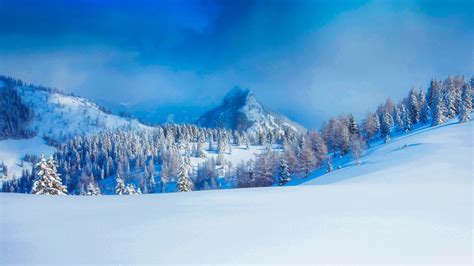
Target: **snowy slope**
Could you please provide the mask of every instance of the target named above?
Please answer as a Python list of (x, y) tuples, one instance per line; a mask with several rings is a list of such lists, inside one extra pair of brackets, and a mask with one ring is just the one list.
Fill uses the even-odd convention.
[(415, 131), (392, 138), (390, 143), (375, 146), (367, 151), (367, 155), (362, 158), (362, 164), (357, 166), (352, 162), (345, 164), (343, 168), (324, 175), (306, 183), (310, 185), (359, 183), (376, 184), (411, 184), (426, 183), (425, 177), (429, 177), (429, 182), (444, 184), (471, 184), (473, 177), (473, 166), (474, 162), (473, 149), (473, 121), (466, 124), (458, 124), (455, 118), (446, 124), (435, 127), (425, 127)]
[(32, 129), (36, 129), (38, 136), (48, 135), (61, 136), (65, 136), (83, 134), (94, 134), (103, 131), (122, 128), (141, 129), (149, 128), (134, 119), (125, 118), (103, 112), (95, 103), (81, 97), (65, 95), (58, 93), (51, 93), (31, 87), (19, 87), (18, 90), (25, 104), (32, 107), (35, 113), (35, 117), (30, 126)]
[[(23, 165), (27, 169), (31, 169), (30, 165), (22, 163), (22, 158), (26, 153), (39, 155), (43, 153), (49, 155), (54, 152), (53, 148), (47, 146), (41, 138), (46, 135), (59, 139), (72, 137), (81, 134), (86, 134), (91, 135), (103, 131), (118, 129), (146, 130), (151, 128), (142, 124), (135, 119), (126, 118), (104, 112), (93, 102), (84, 98), (46, 91), (30, 86), (15, 87), (16, 88), (23, 102), (33, 110), (34, 116), (29, 125), (29, 129), (36, 131), (36, 137), (29, 139), (15, 139), (0, 140), (0, 162), (4, 162), (9, 169), (8, 178), (15, 176), (21, 176)], [(5, 86), (3, 80), (0, 86)]]
[(236, 87), (227, 93), (221, 105), (207, 112), (200, 117), (196, 123), (198, 125), (204, 127), (218, 128), (218, 127), (241, 131), (254, 132), (263, 132), (269, 130), (290, 130), (296, 132), (302, 132), (306, 130), (300, 125), (290, 120), (282, 115), (271, 112), (261, 105), (250, 90)]
[(134, 196), (69, 197), (51, 197), (0, 193), (1, 227), (0, 263), (70, 263), (72, 259), (77, 263), (332, 263), (379, 264), (383, 263), (444, 264), (472, 264), (472, 150), (473, 122), (466, 124), (451, 124), (431, 129), (424, 129), (372, 150), (364, 157), (362, 166), (349, 166), (313, 180), (305, 186), (211, 191)]

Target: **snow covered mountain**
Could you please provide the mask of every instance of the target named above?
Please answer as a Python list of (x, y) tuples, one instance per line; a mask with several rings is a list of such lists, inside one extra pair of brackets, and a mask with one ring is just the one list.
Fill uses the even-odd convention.
[[(2, 108), (11, 109), (18, 109), (18, 105), (26, 106), (29, 112), (27, 125), (28, 131), (33, 132), (34, 135), (41, 137), (45, 135), (52, 136), (59, 138), (87, 134), (93, 134), (104, 131), (123, 128), (138, 129), (144, 129), (149, 127), (142, 124), (136, 119), (122, 117), (112, 114), (88, 99), (72, 95), (66, 95), (56, 90), (40, 87), (23, 85), (22, 83), (3, 77), (0, 81), (0, 90), (7, 90), (7, 87), (16, 91), (21, 103), (14, 106), (9, 106), (5, 103)], [(7, 127), (9, 123), (5, 123), (4, 127)]]
[[(395, 136), (389, 144), (374, 144), (358, 165), (348, 162), (339, 169), (310, 181), (304, 186), (243, 189), (157, 195), (92, 197), (48, 197), (0, 192), (2, 240), (0, 255), (2, 263), (24, 263), (67, 264), (75, 257), (74, 263), (89, 263), (220, 264), (224, 263), (287, 264), (384, 264), (388, 262), (398, 264), (472, 264), (472, 135), (474, 122), (459, 124), (453, 120), (444, 125), (433, 127), (423, 127), (405, 135)], [(88, 256), (75, 256), (80, 253)]]
[(221, 127), (239, 131), (245, 131), (249, 133), (254, 132), (262, 132), (270, 130), (287, 130), (295, 132), (305, 132), (304, 127), (290, 120), (285, 116), (272, 112), (267, 109), (257, 100), (252, 92), (248, 89), (243, 89), (236, 87), (227, 93), (220, 105), (204, 114), (197, 120), (196, 124), (203, 127), (207, 127), (216, 128)]
[(118, 129), (126, 129), (141, 130), (150, 128), (137, 120), (123, 117), (112, 114), (88, 99), (72, 95), (67, 95), (57, 90), (24, 84), (20, 82), (0, 75), (0, 161), (8, 167), (8, 178), (20, 177), (23, 169), (31, 170), (31, 164), (22, 159), (27, 154), (39, 155), (43, 154), (50, 155), (56, 150), (42, 139), (46, 136), (55, 140), (65, 140), (78, 135), (92, 135), (100, 132)]

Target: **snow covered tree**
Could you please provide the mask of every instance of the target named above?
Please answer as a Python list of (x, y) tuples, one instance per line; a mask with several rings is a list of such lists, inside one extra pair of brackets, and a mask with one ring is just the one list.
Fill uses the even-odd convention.
[(213, 143), (213, 139), (212, 136), (209, 138), (208, 151), (213, 151), (214, 149)]
[(350, 141), (350, 149), (353, 156), (356, 161), (356, 163), (357, 165), (361, 163), (360, 160), (360, 158), (365, 147), (365, 143), (361, 138), (360, 136), (356, 135), (352, 135)]
[(337, 145), (341, 153), (341, 155), (344, 155), (348, 153), (349, 149), (349, 144), (350, 136), (349, 129), (345, 126), (343, 122), (342, 121), (338, 124), (337, 139)]
[(446, 107), (446, 112), (445, 114), (447, 118), (451, 118), (455, 117), (457, 113), (455, 105), (455, 100), (454, 93), (451, 89), (445, 92), (444, 102)]
[(470, 114), (472, 110), (472, 92), (469, 84), (464, 84), (461, 99), (461, 104), (460, 108), (459, 121), (461, 123), (467, 122), (471, 119)]
[(406, 105), (408, 116), (410, 120), (410, 125), (418, 123), (419, 119), (420, 109), (419, 102), (417, 98), (417, 94), (414, 88), (412, 88), (409, 93), (407, 101), (407, 107)]
[(378, 128), (377, 124), (378, 118), (375, 117), (374, 114), (369, 112), (370, 113), (367, 113), (366, 117), (363, 121), (363, 129), (365, 133), (365, 136), (367, 140), (368, 143), (372, 137), (377, 134)]
[(404, 126), (404, 123), (402, 119), (402, 115), (401, 106), (399, 106), (395, 108), (394, 116), (395, 124), (396, 125), (398, 130), (403, 130)]
[(133, 184), (127, 184), (127, 186), (126, 186), (124, 195), (135, 195), (142, 194), (139, 188), (138, 191)]
[(333, 117), (327, 122), (329, 123), (324, 123), (322, 129), (322, 135), (327, 147), (329, 152), (331, 152), (336, 153), (337, 147), (337, 130), (338, 124), (337, 120)]
[(390, 137), (390, 116), (387, 111), (382, 112), (382, 116), (380, 122), (380, 133), (382, 138)]
[(217, 151), (219, 154), (223, 154), (226, 150), (226, 145), (225, 141), (221, 135), (218, 139), (217, 146)]
[(282, 158), (281, 157), (280, 162), (278, 176), (278, 184), (281, 186), (285, 185), (285, 184), (291, 180), (291, 176), (287, 162)]
[(270, 186), (275, 183), (274, 177), (276, 177), (276, 173), (278, 162), (275, 158), (274, 152), (268, 149), (267, 151), (259, 155), (255, 164), (255, 186), (260, 187)]
[(349, 132), (351, 135), (356, 134), (358, 135), (359, 133), (359, 128), (356, 121), (355, 120), (353, 115), (351, 113), (348, 117), (348, 126)]
[[(312, 149), (310, 141), (306, 138), (302, 140), (302, 145), (299, 157), (300, 166), (305, 178), (308, 177), (309, 171), (313, 169), (314, 168), (316, 164), (315, 162), (313, 149)], [(348, 132), (347, 127), (346, 130)]]
[(445, 105), (444, 106), (444, 101), (441, 94), (441, 91), (437, 91), (435, 95), (433, 95), (434, 99), (433, 100), (433, 105), (431, 109), (432, 113), (432, 126), (440, 125), (441, 124), (445, 123), (447, 119), (445, 115), (447, 111)]
[(424, 124), (426, 124), (428, 122), (431, 111), (430, 112), (430, 107), (426, 99), (425, 94), (422, 89), (420, 92), (418, 98), (420, 109), (420, 121)]
[(188, 162), (185, 158), (180, 165), (178, 175), (178, 179), (177, 184), (179, 193), (180, 192), (188, 192), (192, 191), (192, 188), (193, 184), (189, 177), (188, 172), (189, 166)]
[(121, 178), (119, 174), (117, 174), (116, 181), (116, 190), (115, 190), (117, 195), (125, 195), (126, 193), (126, 191), (123, 179)]
[(144, 170), (144, 178), (146, 178), (146, 193), (153, 193), (156, 191), (155, 172), (154, 162), (153, 159), (150, 159), (147, 166)]
[(203, 148), (203, 144), (202, 142), (198, 142), (197, 147), (196, 145), (195, 157), (200, 158), (206, 158), (206, 155)]
[(40, 160), (35, 167), (37, 171), (37, 178), (33, 185), (31, 194), (56, 195), (66, 195), (67, 193), (66, 187), (62, 185), (60, 176), (57, 172), (56, 163), (51, 155), (47, 162), (44, 156), (45, 155), (41, 155)]
[(403, 130), (407, 131), (411, 131), (412, 118), (410, 118), (410, 115), (406, 108), (404, 104), (403, 103), (401, 104), (400, 113), (403, 126)]
[(93, 182), (89, 182), (88, 187), (87, 185), (87, 190), (86, 195), (93, 196), (99, 195), (101, 194), (100, 189), (97, 184)]
[(316, 168), (322, 165), (323, 160), (327, 154), (328, 152), (326, 145), (320, 134), (315, 130), (313, 130), (309, 132), (307, 136), (311, 144), (312, 149), (314, 154), (315, 164)]
[[(1, 161), (0, 168), (1, 166), (0, 173), (2, 173), (5, 178), (8, 176), (8, 168), (6, 164), (2, 162)], [(1, 175), (0, 177), (2, 177)]]
[(437, 104), (437, 98), (440, 96), (437, 96), (441, 93), (441, 89), (438, 81), (434, 79), (432, 79), (431, 82), (430, 87), (428, 88), (426, 100), (427, 100), (427, 103), (432, 111), (435, 109), (435, 105)]

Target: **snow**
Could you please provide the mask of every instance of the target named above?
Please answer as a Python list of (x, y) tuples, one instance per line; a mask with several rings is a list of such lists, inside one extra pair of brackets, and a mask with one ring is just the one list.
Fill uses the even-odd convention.
[[(230, 162), (234, 167), (242, 162), (246, 162), (250, 160), (250, 159), (255, 160), (257, 155), (261, 154), (265, 151), (266, 147), (261, 145), (250, 145), (248, 150), (245, 145), (231, 145), (232, 152), (230, 153), (226, 152), (222, 153), (223, 157), (226, 162)], [(216, 151), (209, 151), (208, 148), (209, 147), (208, 143), (203, 144), (204, 152), (207, 157), (205, 158), (201, 158), (191, 157), (191, 164), (193, 167), (197, 167), (199, 163), (204, 163), (207, 159), (212, 158), (217, 159), (219, 155)], [(273, 151), (281, 151), (280, 145), (273, 145)], [(184, 155), (184, 149), (183, 152)]]
[(452, 119), (448, 123), (435, 127), (424, 127), (410, 133), (393, 137), (390, 143), (375, 146), (368, 150), (368, 154), (362, 158), (362, 164), (357, 166), (353, 161), (343, 164), (343, 168), (324, 175), (306, 183), (310, 185), (321, 184), (359, 183), (378, 184), (411, 184), (426, 183), (422, 176), (428, 176), (431, 183), (468, 185), (472, 183), (474, 158), (473, 154), (473, 121), (466, 124), (458, 124), (456, 119)]
[[(8, 178), (12, 178), (15, 175), (20, 178), (22, 172), (21, 159), (26, 153), (39, 155), (43, 153), (49, 155), (54, 152), (54, 148), (46, 145), (42, 139), (43, 135), (52, 135), (59, 139), (62, 137), (74, 136), (83, 134), (92, 135), (104, 131), (125, 128), (135, 130), (151, 130), (151, 127), (142, 124), (135, 119), (130, 119), (103, 112), (95, 103), (81, 97), (65, 95), (58, 93), (51, 93), (31, 87), (19, 87), (18, 91), (24, 103), (32, 108), (34, 112), (34, 117), (30, 125), (30, 129), (35, 129), (38, 136), (30, 139), (14, 139), (0, 140), (0, 162), (5, 162), (9, 171)], [(26, 162), (25, 169), (31, 169), (31, 165)]]
[(267, 110), (255, 97), (251, 91), (247, 89), (234, 88), (226, 94), (221, 105), (220, 105), (201, 116), (196, 123), (201, 126), (206, 127), (222, 127), (239, 130), (244, 130), (248, 133), (255, 134), (269, 130), (283, 130), (286, 128), (298, 133), (307, 131), (302, 126), (290, 120), (284, 116)]
[(30, 125), (32, 129), (37, 129), (37, 135), (42, 136), (46, 134), (51, 134), (55, 136), (73, 136), (81, 134), (95, 134), (102, 131), (123, 128), (130, 128), (138, 130), (148, 129), (149, 127), (142, 124), (136, 120), (121, 117), (111, 114), (103, 113), (95, 103), (81, 97), (65, 95), (58, 93), (51, 93), (30, 87), (20, 87), (18, 89), (24, 103), (32, 107), (35, 113), (35, 117)]
[[(4, 162), (7, 166), (8, 170), (8, 177), (10, 178), (14, 176), (19, 177), (21, 176), (23, 167), (22, 166), (22, 159), (25, 154), (32, 154), (39, 155), (44, 154), (47, 156), (52, 155), (55, 149), (53, 147), (46, 145), (42, 139), (38, 137), (36, 137), (29, 139), (22, 139), (18, 140), (10, 139), (0, 141), (0, 162)], [(31, 163), (23, 163), (25, 169), (31, 170)]]
[(0, 242), (0, 264), (19, 263), (150, 263), (159, 264), (182, 263), (280, 263), (295, 264), (299, 263), (376, 264), (388, 263), (433, 264), (472, 264), (472, 138), (473, 122), (466, 124), (452, 124), (417, 131), (371, 150), (362, 158), (363, 164), (359, 166), (344, 165), (344, 168), (319, 177), (302, 186), (279, 187), (128, 196), (102, 196), (98, 197), (72, 196), (44, 196), (0, 193)]

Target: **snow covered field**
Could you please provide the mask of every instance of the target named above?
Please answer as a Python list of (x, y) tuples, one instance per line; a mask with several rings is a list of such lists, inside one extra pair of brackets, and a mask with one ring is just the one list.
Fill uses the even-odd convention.
[(372, 150), (363, 158), (361, 166), (350, 166), (310, 181), (308, 185), (278, 188), (244, 189), (133, 196), (112, 196), (90, 197), (72, 196), (58, 197), (0, 193), (1, 219), (0, 263), (13, 263), (157, 263), (377, 263), (472, 264), (472, 232), (473, 122), (466, 124), (453, 124), (417, 131)]

